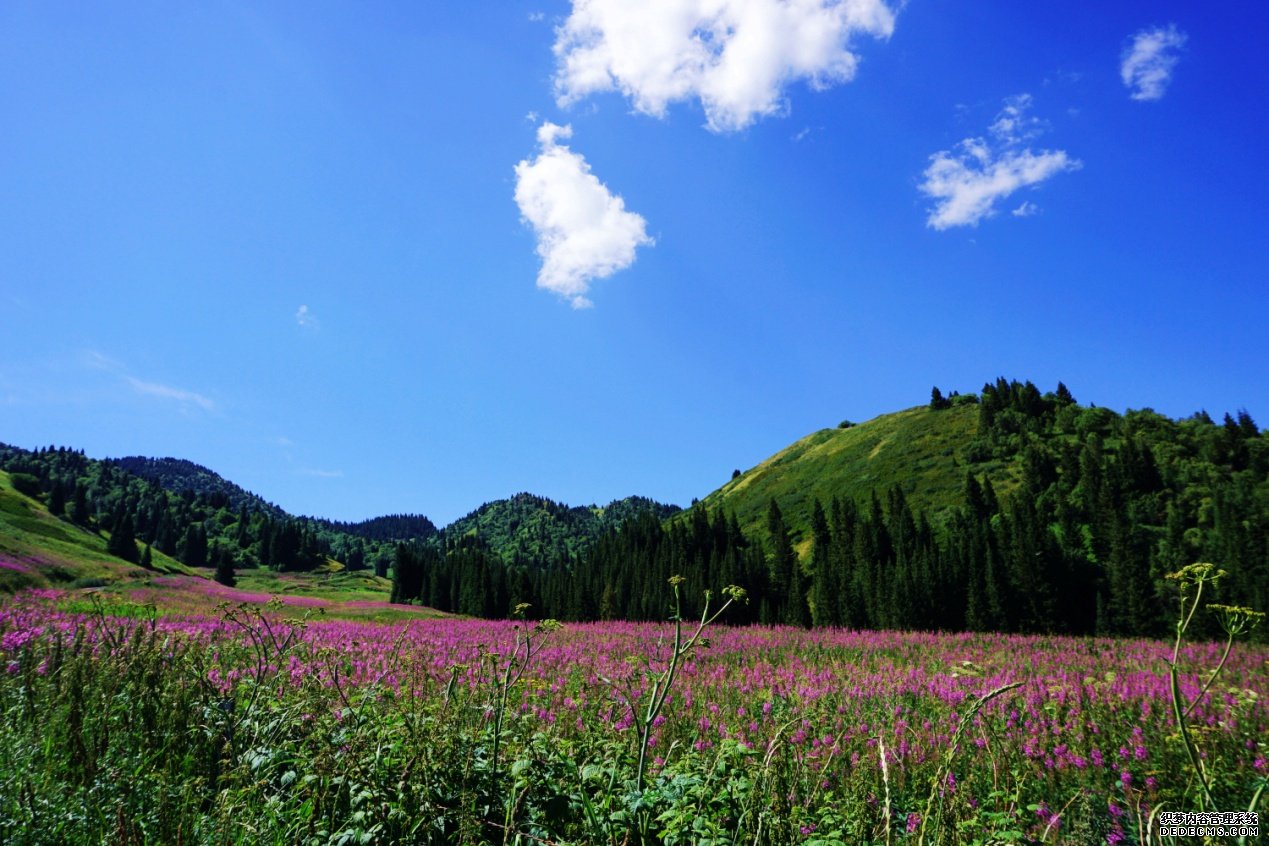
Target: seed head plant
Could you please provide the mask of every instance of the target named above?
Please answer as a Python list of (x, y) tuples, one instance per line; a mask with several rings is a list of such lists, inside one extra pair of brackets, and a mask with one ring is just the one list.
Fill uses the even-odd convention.
[[(1264, 619), (1265, 613), (1244, 607), (1209, 603), (1205, 608), (1213, 614), (1226, 637), (1221, 657), (1194, 698), (1187, 702), (1181, 688), (1180, 652), (1183, 639), (1200, 604), (1205, 588), (1214, 584), (1227, 575), (1226, 571), (1217, 569), (1213, 564), (1204, 562), (1189, 565), (1166, 577), (1178, 584), (1180, 604), (1171, 659), (1168, 663), (1172, 710), (1178, 734), (1191, 766), (1191, 785), (1197, 784), (1196, 800), (1198, 811), (1217, 810), (1219, 805), (1213, 794), (1213, 777), (1195, 739), (1196, 733), (1187, 720), (1195, 708), (1207, 695), (1225, 667), (1235, 638), (1252, 630)], [(1248, 807), (1249, 812), (1255, 810), (1269, 780), (1261, 778)], [(1160, 805), (1153, 810), (1152, 819), (1163, 809)]]

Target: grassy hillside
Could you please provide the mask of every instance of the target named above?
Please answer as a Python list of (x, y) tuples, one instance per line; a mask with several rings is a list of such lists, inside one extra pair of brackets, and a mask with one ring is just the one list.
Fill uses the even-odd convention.
[(41, 501), (14, 490), (9, 474), (0, 470), (0, 595), (32, 587), (75, 588), (105, 588), (98, 595), (134, 603), (153, 603), (166, 610), (208, 614), (218, 603), (262, 604), (275, 596), (285, 606), (320, 609), (322, 614), (342, 618), (379, 620), (386, 622), (440, 615), (429, 609), (404, 608), (388, 605), (390, 581), (369, 571), (346, 572), (336, 563), (313, 573), (277, 573), (263, 569), (240, 571), (236, 590), (223, 587), (210, 580), (211, 569), (195, 570), (152, 548), (153, 570), (147, 570), (106, 553), (107, 537), (53, 516)]
[[(59, 586), (95, 584), (147, 577), (151, 573), (106, 553), (106, 537), (52, 516), (43, 503), (14, 490), (8, 473), (0, 471), (0, 592), (12, 592), (29, 586)], [(154, 549), (153, 564), (160, 573), (190, 573), (190, 569)]]
[(1021, 473), (1017, 462), (994, 459), (973, 462), (971, 444), (978, 435), (979, 409), (973, 402), (967, 401), (935, 412), (924, 406), (880, 416), (848, 428), (825, 429), (812, 433), (728, 482), (702, 500), (709, 508), (735, 512), (742, 528), (757, 537), (765, 536), (768, 502), (776, 499), (802, 553), (810, 540), (806, 537), (814, 501), (829, 502), (834, 496), (866, 502), (874, 490), (882, 498), (893, 485), (901, 488), (915, 510), (924, 511), (936, 522), (947, 509), (960, 504), (967, 471), (988, 476), (1001, 494), (1014, 488)]

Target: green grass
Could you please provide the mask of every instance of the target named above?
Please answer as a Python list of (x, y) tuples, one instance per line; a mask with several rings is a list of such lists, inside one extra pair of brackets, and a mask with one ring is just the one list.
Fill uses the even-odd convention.
[(237, 576), (237, 587), (242, 590), (280, 595), (301, 595), (336, 601), (387, 601), (391, 591), (391, 580), (373, 575), (373, 571), (367, 570), (349, 572), (341, 570), (324, 573), (279, 573), (265, 569), (239, 570)]
[[(79, 581), (98, 580), (107, 583), (143, 578), (149, 575), (144, 569), (106, 553), (107, 537), (62, 520), (49, 513), (43, 503), (14, 490), (7, 473), (0, 471), (0, 559), (21, 569), (0, 568), (0, 593), (11, 593), (30, 586), (62, 586)], [(163, 573), (191, 573), (188, 567), (156, 550), (152, 550), (152, 561), (156, 570)]]
[[(230, 606), (211, 616), (164, 617), (143, 607), (77, 598), (74, 603), (35, 598), (0, 604), (0, 842), (24, 846), (321, 844), (535, 844), (615, 846), (760, 843), (783, 846), (961, 846), (1178, 842), (1146, 833), (1159, 810), (1256, 807), (1268, 716), (1253, 691), (1266, 658), (1263, 649), (1237, 647), (1226, 664), (1218, 645), (1187, 644), (1178, 650), (1153, 641), (720, 627), (688, 654), (679, 638), (667, 656), (667, 627), (610, 623), (564, 627), (455, 619), (412, 626), (333, 625)], [(1206, 729), (1181, 738), (1162, 706), (1167, 686), (1195, 685), (1218, 660), (1231, 694), (1209, 696), (1193, 715)], [(1190, 754), (1203, 753), (1211, 797), (1199, 801)]]
[(991, 461), (973, 464), (967, 460), (968, 447), (978, 434), (978, 405), (966, 404), (934, 412), (923, 406), (881, 416), (846, 429), (825, 429), (812, 433), (728, 482), (702, 500), (709, 507), (735, 512), (743, 530), (765, 538), (768, 503), (773, 497), (779, 504), (801, 553), (809, 552), (809, 524), (815, 500), (827, 504), (834, 497), (854, 500), (864, 506), (874, 490), (882, 499), (890, 488), (900, 486), (914, 510), (925, 510), (936, 521), (962, 501), (966, 470), (990, 477), (999, 494), (1015, 488), (1020, 472), (1013, 462)]
[[(153, 576), (177, 574), (211, 579), (211, 569), (193, 569), (152, 548), (153, 572), (106, 553), (108, 533), (91, 531), (50, 514), (41, 501), (14, 490), (7, 473), (0, 471), (0, 594), (14, 594), (29, 587), (92, 588), (105, 598), (122, 597), (131, 603), (150, 602), (178, 611), (211, 610), (216, 600), (197, 597), (187, 589), (177, 589), (151, 584)], [(322, 612), (333, 617), (388, 622), (446, 615), (425, 608), (343, 607), (343, 603), (386, 603), (391, 593), (391, 580), (375, 576), (372, 570), (349, 572), (335, 561), (314, 573), (278, 573), (263, 569), (239, 570), (237, 590), (253, 594), (312, 597), (330, 602)], [(187, 595), (185, 602), (174, 601), (173, 594)]]

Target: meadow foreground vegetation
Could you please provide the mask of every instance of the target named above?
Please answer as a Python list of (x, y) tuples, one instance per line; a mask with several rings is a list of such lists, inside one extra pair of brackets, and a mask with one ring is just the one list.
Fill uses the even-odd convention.
[(1161, 810), (1244, 809), (1266, 782), (1265, 649), (1237, 644), (1152, 640), (727, 627), (613, 622), (568, 625), (448, 618), (380, 622), (330, 619), (293, 603), (161, 609), (120, 599), (89, 604), (78, 594), (33, 589), (0, 606), (0, 839), (7, 843), (306, 843), (772, 843), (831, 844), (1158, 843), (1154, 821)]

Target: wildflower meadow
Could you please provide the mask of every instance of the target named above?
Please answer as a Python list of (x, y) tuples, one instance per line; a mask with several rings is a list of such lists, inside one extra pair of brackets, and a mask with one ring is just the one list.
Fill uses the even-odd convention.
[(717, 626), (706, 616), (693, 622), (577, 624), (438, 618), (383, 623), (335, 618), (324, 609), (277, 602), (167, 609), (124, 597), (87, 599), (71, 593), (33, 589), (0, 604), (0, 841), (13, 844), (74, 843), (354, 844), (367, 843), (841, 844), (1156, 843), (1160, 811), (1248, 808), (1266, 784), (1269, 711), (1263, 697), (1269, 654), (1263, 646), (1175, 641)]

